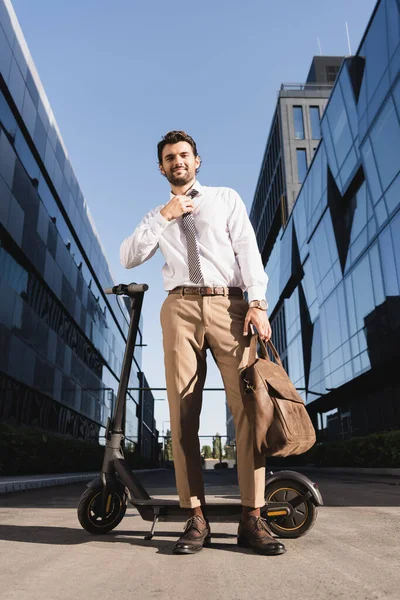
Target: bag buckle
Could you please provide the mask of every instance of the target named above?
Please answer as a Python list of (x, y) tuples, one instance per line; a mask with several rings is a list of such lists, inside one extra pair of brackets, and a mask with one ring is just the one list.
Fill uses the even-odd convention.
[(255, 389), (254, 385), (251, 384), (250, 381), (243, 376), (243, 380), (246, 385), (244, 392), (247, 394), (251, 393), (255, 391)]

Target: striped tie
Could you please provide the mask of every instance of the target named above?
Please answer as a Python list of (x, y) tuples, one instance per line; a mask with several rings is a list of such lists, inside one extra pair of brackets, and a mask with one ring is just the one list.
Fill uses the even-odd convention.
[[(189, 273), (190, 280), (194, 283), (201, 283), (203, 276), (201, 269), (200, 260), (195, 228), (194, 219), (192, 213), (187, 212), (182, 215), (182, 223), (186, 238), (187, 244), (187, 249)], [(198, 194), (198, 190), (191, 190), (187, 195), (193, 198)]]

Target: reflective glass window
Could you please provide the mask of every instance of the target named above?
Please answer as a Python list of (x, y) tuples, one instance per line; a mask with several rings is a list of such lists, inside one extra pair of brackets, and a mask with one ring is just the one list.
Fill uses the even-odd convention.
[(398, 212), (391, 222), (390, 225), (392, 236), (394, 250), (395, 264), (396, 262), (397, 279), (400, 284), (400, 212)]
[(37, 117), (35, 125), (34, 138), (34, 142), (37, 149), (43, 161), (45, 156), (46, 144), (47, 136), (41, 118)]
[[(365, 115), (366, 107), (366, 81), (365, 70), (363, 77), (359, 94), (357, 105), (357, 110), (360, 117), (367, 116)], [(365, 40), (363, 45), (360, 49), (358, 55), (365, 59), (366, 49)], [(359, 129), (360, 137), (362, 137), (361, 132), (361, 118), (359, 121)]]
[(47, 138), (46, 145), (45, 158), (44, 162), (49, 176), (52, 180), (53, 176), (55, 160), (55, 156), (54, 151), (49, 140), (49, 138)]
[(298, 288), (296, 288), (289, 299), (285, 299), (284, 303), (285, 305), (285, 311), (287, 334), (287, 341), (290, 342), (300, 330), (300, 318), (299, 297)]
[(341, 73), (340, 80), (340, 85), (342, 92), (347, 111), (348, 118), (353, 138), (353, 139), (357, 136), (358, 132), (358, 119), (356, 105), (353, 90), (348, 71), (347, 66), (344, 66)]
[(298, 174), (298, 182), (301, 183), (303, 182), (306, 176), (307, 172), (307, 164), (306, 149), (296, 149), (297, 160)]
[(12, 61), (8, 84), (8, 88), (19, 111), (22, 113), (23, 100), (24, 96), (25, 88), (25, 83), (15, 58), (13, 58)]
[(338, 307), (339, 317), (339, 323), (341, 334), (341, 339), (342, 343), (346, 342), (349, 338), (349, 331), (347, 314), (347, 310), (345, 298), (344, 285), (342, 280), (336, 290), (336, 295)]
[(313, 251), (311, 255), (312, 259), (317, 261), (318, 266), (318, 270), (321, 280), (327, 275), (330, 270), (334, 269), (335, 265), (338, 261), (338, 256), (337, 249), (330, 212), (326, 212), (320, 224), (311, 240)]
[(301, 192), (299, 198), (295, 205), (292, 213), (295, 224), (296, 233), (299, 247), (301, 260), (304, 260), (308, 252), (307, 243), (306, 245), (307, 237), (307, 233), (306, 214), (304, 208), (301, 203), (301, 197), (302, 195)]
[(38, 91), (32, 75), (30, 69), (27, 70), (26, 79), (26, 84), (33, 102), (35, 107), (37, 108), (38, 107), (39, 99), (39, 93)]
[(0, 120), (3, 126), (9, 134), (13, 137), (15, 137), (17, 129), (17, 124), (14, 116), (3, 94), (0, 91)]
[(288, 357), (289, 375), (294, 384), (300, 387), (304, 387), (304, 371), (303, 352), (301, 340), (301, 335), (298, 335), (288, 346), (287, 351)]
[(319, 313), (319, 310), (317, 300), (317, 295), (313, 272), (312, 268), (312, 264), (310, 258), (307, 258), (303, 266), (304, 276), (302, 282), (303, 288), (306, 298), (307, 305), (310, 313), (310, 317), (312, 321), (315, 321)]
[(382, 197), (380, 201), (375, 205), (374, 211), (378, 226), (379, 227), (387, 220), (388, 216), (387, 209), (386, 207), (384, 198)]
[(348, 310), (347, 315), (348, 313), (348, 317), (349, 329), (350, 335), (354, 335), (357, 331), (357, 325), (355, 305), (354, 298), (351, 276), (349, 276), (344, 279), (346, 302)]
[(399, 116), (400, 114), (400, 78), (393, 90), (393, 95), (394, 99), (397, 109)]
[(4, 80), (7, 81), (11, 63), (12, 57), (12, 53), (11, 48), (1, 26), (0, 27), (0, 71), (3, 75)]
[(386, 192), (385, 197), (387, 208), (390, 214), (395, 210), (396, 210), (399, 205), (400, 201), (400, 173), (394, 181), (390, 186)]
[(328, 162), (331, 172), (336, 180), (338, 173), (338, 169), (336, 157), (333, 146), (331, 133), (328, 120), (326, 117), (321, 121), (321, 126), (324, 144), (326, 150)]
[(389, 90), (390, 86), (389, 71), (387, 70), (384, 74), (377, 87), (369, 103), (368, 108), (368, 114), (370, 125), (373, 121), (380, 110)]
[(400, 167), (399, 148), (400, 150), (400, 128), (399, 123), (392, 99), (389, 97), (371, 131), (370, 137), (383, 189), (385, 190), (399, 171)]
[(375, 307), (371, 274), (370, 269), (368, 255), (365, 255), (362, 259), (356, 266), (352, 272), (352, 278), (354, 293), (355, 308), (356, 312), (357, 327), (360, 331), (364, 326), (364, 318), (373, 311)]
[[(367, 238), (366, 231), (368, 216), (372, 219), (373, 217), (372, 207), (370, 207), (370, 203), (369, 194), (367, 194), (367, 187), (364, 181), (353, 200), (355, 207), (350, 237), (350, 250), (347, 259), (347, 264), (351, 263), (365, 247), (367, 243)], [(365, 236), (361, 238), (362, 232), (365, 232)]]
[(337, 293), (333, 292), (321, 307), (321, 317), (325, 324), (325, 330), (328, 355), (338, 348), (341, 344), (341, 333), (339, 325), (339, 308), (337, 300)]
[(366, 72), (368, 100), (370, 100), (388, 64), (387, 41), (387, 37), (385, 13), (385, 2), (381, 2), (375, 15), (368, 32), (365, 43), (366, 47), (366, 64), (365, 68)]
[(339, 167), (342, 164), (349, 151), (352, 144), (352, 138), (347, 115), (340, 87), (338, 85), (332, 93), (331, 99), (327, 108), (327, 116), (332, 134), (332, 138), (334, 149)]
[(318, 318), (314, 323), (312, 344), (309, 386), (310, 394), (308, 398), (308, 402), (316, 399), (315, 393), (325, 393), (324, 374), (322, 364), (323, 359), (322, 354), (322, 347), (321, 332), (320, 319)]
[(386, 227), (384, 231), (380, 234), (379, 239), (380, 254), (381, 258), (383, 275), (384, 279), (386, 296), (395, 296), (400, 295), (399, 284), (396, 274), (396, 265), (394, 256), (394, 252), (390, 228)]
[(0, 130), (0, 173), (10, 189), (12, 189), (14, 175), (15, 165), (15, 152), (8, 139), (4, 132), (5, 131)]
[(293, 220), (290, 220), (283, 234), (278, 243), (280, 244), (280, 290), (284, 289), (287, 283), (292, 275), (292, 255), (293, 225)]
[(293, 109), (294, 130), (295, 134), (295, 139), (304, 139), (305, 135), (304, 134), (304, 128), (303, 111), (302, 106), (294, 106)]
[(354, 148), (351, 148), (349, 153), (346, 158), (340, 170), (340, 177), (342, 185), (341, 191), (343, 195), (351, 181), (358, 162), (356, 154)]
[(39, 179), (40, 170), (38, 165), (25, 139), (22, 134), (20, 129), (18, 129), (15, 140), (14, 145), (17, 154), (29, 176), (32, 179)]
[(389, 53), (389, 58), (392, 56), (397, 47), (399, 43), (400, 35), (400, 13), (398, 4), (392, 0), (386, 0), (387, 26), (388, 45)]
[(321, 137), (320, 118), (319, 107), (317, 106), (310, 106), (310, 119), (311, 127), (312, 139), (320, 139)]
[(273, 311), (279, 299), (281, 290), (280, 287), (280, 243), (280, 235), (279, 233), (265, 268), (265, 271), (269, 278), (267, 289), (267, 298), (269, 306), (269, 312)]
[(16, 261), (5, 249), (0, 247), (0, 271), (2, 276), (13, 289), (20, 295), (27, 290), (28, 280), (28, 272), (20, 265)]
[(28, 90), (26, 90), (25, 93), (22, 114), (23, 119), (31, 137), (33, 138), (35, 129), (35, 124), (37, 116), (37, 110), (35, 106)]
[(378, 244), (376, 242), (371, 248), (369, 252), (370, 261), (372, 276), (373, 286), (375, 301), (376, 307), (385, 301), (385, 295), (382, 274), (382, 267), (380, 261)]
[(373, 204), (376, 204), (382, 194), (382, 190), (379, 178), (375, 160), (370, 142), (368, 138), (367, 138), (361, 149), (362, 156), (364, 165), (364, 171), (366, 179), (368, 183), (372, 198)]

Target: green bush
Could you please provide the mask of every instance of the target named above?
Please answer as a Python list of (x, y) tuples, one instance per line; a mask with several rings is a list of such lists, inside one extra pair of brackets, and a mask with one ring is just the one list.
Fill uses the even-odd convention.
[(400, 430), (391, 430), (362, 437), (356, 437), (346, 440), (318, 443), (305, 453), (301, 455), (282, 458), (276, 457), (267, 458), (267, 466), (282, 466), (289, 465), (298, 466), (310, 464), (322, 467), (369, 467), (392, 468), (400, 467)]
[[(97, 443), (78, 440), (73, 438), (45, 432), (43, 430), (25, 427), (13, 427), (7, 424), (0, 424), (0, 475), (21, 475), (78, 472), (101, 471), (105, 447)], [(150, 461), (133, 452), (126, 452), (125, 457), (132, 468), (150, 468), (155, 465)]]

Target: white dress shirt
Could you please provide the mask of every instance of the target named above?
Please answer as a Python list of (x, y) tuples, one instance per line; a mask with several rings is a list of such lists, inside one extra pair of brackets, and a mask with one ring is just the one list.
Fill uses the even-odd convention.
[[(202, 186), (197, 180), (192, 189), (196, 189), (199, 193), (194, 199), (194, 209), (192, 213), (194, 218), (201, 265), (204, 281), (197, 285), (190, 281), (189, 276), (186, 239), (182, 224), (182, 217), (168, 221), (159, 212), (167, 203), (160, 205), (147, 213), (132, 235), (123, 241), (120, 250), (120, 262), (126, 268), (136, 267), (151, 258), (159, 247), (166, 262), (162, 269), (165, 290), (169, 291), (178, 286), (215, 286), (238, 287), (248, 292), (248, 301), (265, 299), (268, 277), (264, 270), (254, 231), (247, 214), (245, 205), (237, 192), (230, 188)], [(170, 198), (175, 197), (171, 191)]]

